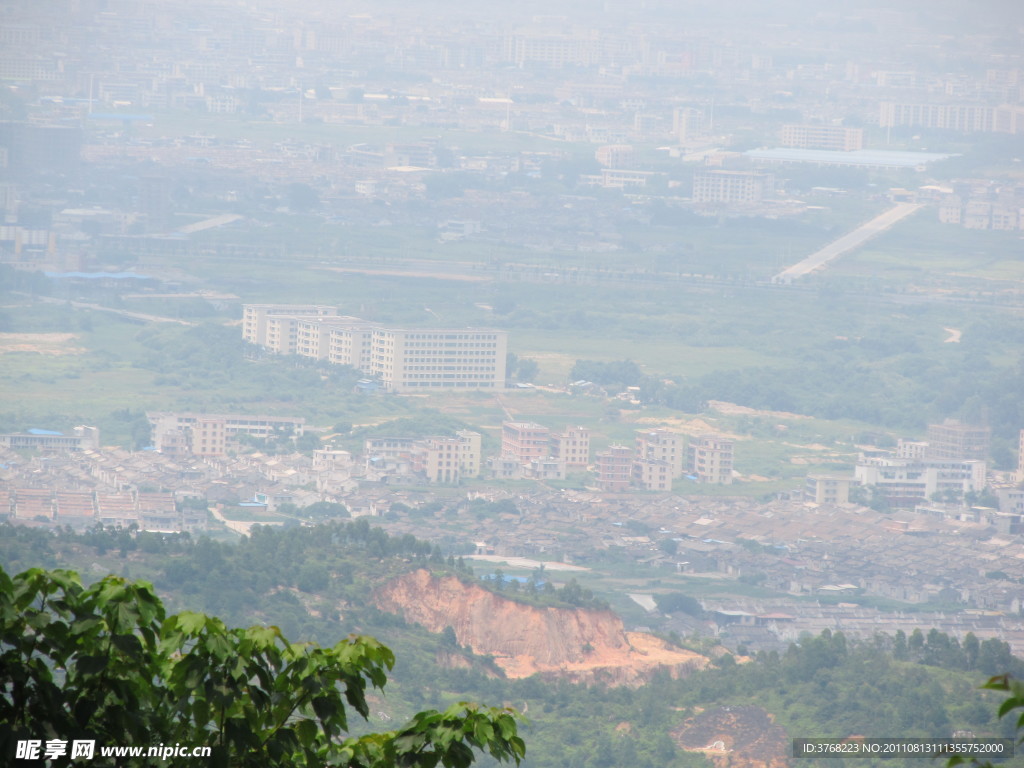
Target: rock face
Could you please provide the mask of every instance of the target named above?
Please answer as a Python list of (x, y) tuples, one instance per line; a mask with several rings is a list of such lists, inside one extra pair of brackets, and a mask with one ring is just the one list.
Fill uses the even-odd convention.
[(525, 605), (493, 593), (476, 584), (465, 584), (454, 576), (437, 577), (424, 569), (395, 578), (375, 591), (374, 600), (379, 609), (398, 614), (435, 632), (451, 627), (461, 645), (471, 647), (476, 653), (492, 655), (508, 677), (519, 678), (539, 673), (543, 676), (565, 678), (579, 682), (637, 686), (658, 670), (665, 670), (674, 676), (681, 676), (709, 663), (704, 656), (670, 646), (662, 640), (646, 634), (626, 632), (619, 617), (612, 612)]

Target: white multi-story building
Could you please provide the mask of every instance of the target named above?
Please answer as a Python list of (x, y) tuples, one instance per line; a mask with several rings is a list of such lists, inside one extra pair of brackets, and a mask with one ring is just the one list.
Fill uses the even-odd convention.
[(495, 330), (481, 330), (391, 329), (378, 327), (373, 329), (371, 367), (360, 369), (381, 379), (385, 389), (396, 392), (420, 392), (439, 389), (504, 389), (507, 348), (507, 333)]
[(354, 367), (366, 374), (380, 379), (385, 389), (395, 392), (422, 392), (441, 389), (500, 389), (504, 387), (506, 374), (507, 332), (490, 329), (396, 329), (337, 314), (335, 307), (289, 305), (246, 305), (242, 332), (246, 341), (278, 354), (296, 354)]
[(243, 337), (246, 342), (259, 346), (278, 354), (297, 354), (298, 324), (300, 320), (338, 315), (335, 307), (315, 305), (251, 304), (243, 307)]
[(804, 498), (815, 503), (832, 505), (843, 504), (849, 502), (849, 489), (851, 482), (850, 478), (828, 474), (812, 473), (806, 477)]
[(684, 452), (682, 435), (664, 429), (638, 430), (635, 439), (635, 445), (636, 459), (641, 460), (666, 462), (672, 479), (682, 476), (684, 464)]
[(835, 125), (789, 124), (782, 127), (780, 134), (781, 146), (805, 149), (817, 149), (839, 151), (854, 151), (863, 149), (863, 130), (859, 128), (851, 128)]
[(262, 415), (181, 413), (150, 412), (146, 415), (153, 429), (152, 439), (156, 450), (169, 455), (221, 456), (226, 454), (229, 443), (242, 433), (259, 438), (265, 438), (273, 434), (285, 432), (294, 437), (300, 437), (304, 431), (305, 419), (300, 417), (286, 417)]
[(773, 174), (747, 171), (708, 170), (695, 173), (693, 183), (693, 193), (692, 198), (694, 202), (719, 203), (750, 203), (759, 202), (774, 193), (775, 181)]
[(854, 480), (861, 485), (878, 487), (891, 502), (897, 505), (911, 505), (914, 501), (949, 492), (959, 496), (969, 492), (979, 492), (986, 487), (986, 462), (977, 460), (905, 459), (894, 457), (862, 457), (855, 467)]
[(701, 482), (715, 484), (731, 484), (734, 452), (734, 440), (719, 435), (705, 434), (691, 439), (687, 449), (687, 467), (689, 472)]
[(562, 460), (567, 468), (586, 468), (590, 462), (590, 431), (587, 427), (570, 427), (559, 433), (551, 433), (549, 438), (550, 457)]
[(419, 478), (433, 484), (457, 484), (461, 479), (478, 477), (480, 473), (482, 439), (481, 434), (463, 429), (454, 436), (434, 436), (422, 438), (404, 437), (373, 437), (366, 440), (364, 445), (366, 470), (369, 475), (384, 480), (414, 482)]

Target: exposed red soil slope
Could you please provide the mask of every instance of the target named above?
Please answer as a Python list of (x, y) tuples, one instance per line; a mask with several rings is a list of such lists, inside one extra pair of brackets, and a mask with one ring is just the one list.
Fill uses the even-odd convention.
[(452, 626), (459, 643), (481, 654), (490, 654), (509, 678), (519, 678), (537, 674), (580, 682), (616, 685), (639, 685), (657, 670), (666, 670), (674, 676), (682, 676), (707, 664), (707, 657), (674, 647), (651, 635), (625, 631), (621, 619), (611, 611), (529, 606), (495, 594), (478, 585), (464, 583), (454, 576), (437, 577), (424, 569), (394, 579), (376, 590), (374, 597), (377, 606), (437, 633)]

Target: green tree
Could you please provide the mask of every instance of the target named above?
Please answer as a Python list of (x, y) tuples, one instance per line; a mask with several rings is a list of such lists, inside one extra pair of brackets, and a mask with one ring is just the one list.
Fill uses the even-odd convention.
[(678, 550), (678, 542), (670, 538), (668, 539), (663, 539), (658, 542), (658, 548), (667, 555), (671, 557), (676, 555)]
[[(1024, 737), (1018, 736), (1024, 730), (1024, 714), (1013, 711), (1024, 709), (1024, 682), (1008, 674), (1002, 674), (989, 679), (981, 688), (998, 691), (1007, 694), (1007, 698), (1002, 702), (998, 710), (998, 717), (1002, 718), (1011, 713), (1016, 714), (1015, 728), (1018, 735), (1016, 740), (1018, 744), (1024, 741)], [(946, 762), (947, 768), (951, 768), (961, 764), (967, 764), (975, 768), (992, 768), (992, 761), (964, 755), (955, 755)]]
[[(261, 768), (337, 765), (372, 768), (392, 766), (464, 768), (474, 762), (475, 750), (518, 763), (525, 753), (513, 711), (460, 702), (445, 711), (422, 711), (399, 730), (349, 737), (348, 706), (364, 718), (368, 716), (367, 688), (383, 688), (395, 660), (391, 651), (373, 638), (353, 635), (330, 648), (288, 642), (276, 627), (227, 628), (220, 619), (189, 611), (169, 616), (150, 585), (110, 576), (86, 588), (72, 571), (33, 569), (13, 577), (0, 569), (0, 754), (13, 760), (18, 740), (94, 740), (97, 746), (175, 744), (211, 748), (211, 766)], [(105, 758), (97, 748), (94, 766), (113, 766), (117, 758)], [(52, 764), (67, 765), (69, 756)]]
[(519, 381), (524, 382), (533, 382), (536, 378), (539, 372), (539, 365), (535, 360), (528, 358), (523, 358), (518, 361), (518, 365), (516, 371), (516, 376)]

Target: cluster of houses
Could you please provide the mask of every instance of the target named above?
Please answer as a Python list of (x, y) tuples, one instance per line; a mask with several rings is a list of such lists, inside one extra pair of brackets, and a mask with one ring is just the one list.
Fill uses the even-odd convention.
[[(43, 429), (0, 437), (0, 512), (20, 521), (81, 527), (99, 523), (153, 530), (203, 530), (207, 518), (180, 502), (190, 496), (228, 505), (257, 500), (271, 511), (290, 504), (300, 508), (321, 501), (344, 502), (354, 514), (379, 514), (389, 503), (365, 495), (377, 487), (450, 486), (485, 479), (559, 481), (573, 474), (591, 473), (586, 486), (603, 495), (645, 491), (672, 493), (674, 481), (727, 485), (734, 481), (732, 438), (713, 434), (688, 436), (660, 428), (636, 430), (633, 445), (613, 444), (594, 452), (589, 428), (573, 425), (557, 432), (534, 422), (507, 421), (502, 424), (500, 448), (487, 457), (483, 435), (466, 429), (451, 435), (367, 437), (361, 455), (326, 445), (306, 455), (285, 447), (306, 432), (305, 420), (290, 416), (149, 412), (154, 447), (136, 452), (100, 447), (97, 429), (83, 426), (68, 434)], [(991, 525), (1004, 534), (1024, 532), (1024, 490), (1011, 484), (998, 488), (998, 509), (976, 507), (977, 498), (988, 486), (989, 428), (949, 421), (931, 425), (925, 441), (900, 440), (894, 450), (864, 449), (852, 475), (809, 473), (804, 489), (789, 497), (821, 507), (851, 506), (851, 488), (867, 488), (861, 503), (882, 501), (892, 509), (914, 509), (930, 517)], [(250, 443), (276, 438), (278, 453)]]
[(558, 433), (535, 422), (503, 422), (501, 452), (488, 460), (493, 476), (507, 478), (532, 477), (544, 480), (563, 480), (568, 472), (584, 471), (593, 466), (595, 486), (605, 493), (620, 493), (635, 489), (654, 491), (670, 491), (674, 480), (686, 476), (695, 481), (716, 484), (731, 484), (733, 477), (733, 440), (722, 436), (709, 434), (690, 438), (687, 444), (683, 435), (664, 429), (637, 430), (633, 447), (614, 443), (591, 457), (591, 434), (586, 427), (569, 427)]
[(969, 229), (1019, 231), (1024, 228), (1024, 185), (1014, 182), (998, 182), (988, 179), (956, 179), (947, 187), (939, 188), (938, 218), (940, 222), (959, 225)]

